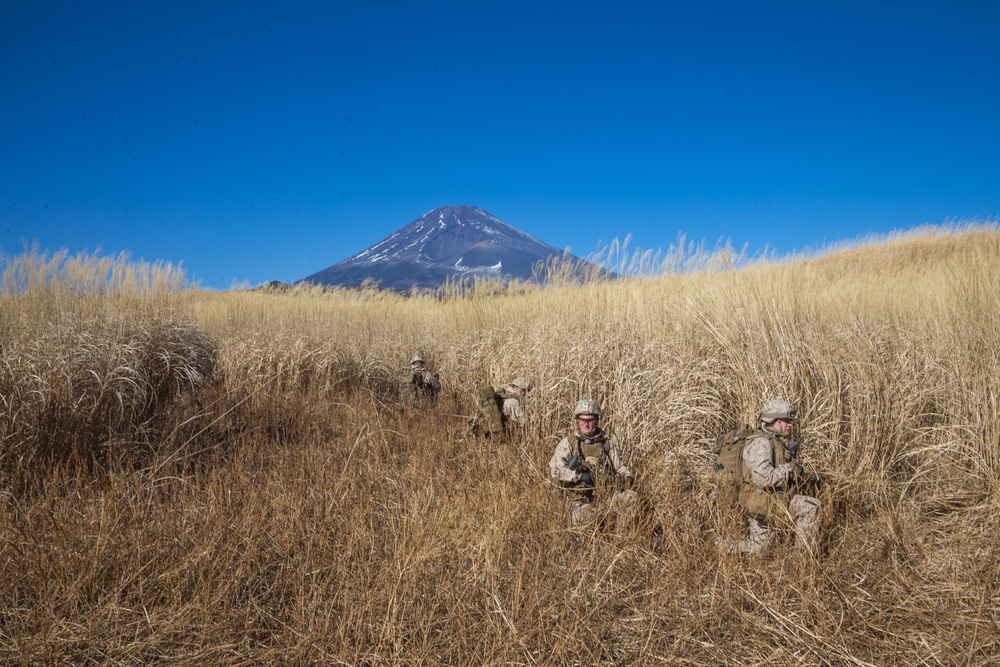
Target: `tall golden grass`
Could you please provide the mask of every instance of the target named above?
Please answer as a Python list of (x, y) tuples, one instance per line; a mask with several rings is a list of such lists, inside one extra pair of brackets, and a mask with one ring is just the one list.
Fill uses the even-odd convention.
[[(550, 270), (550, 286), (478, 284), (405, 297), (373, 289), (207, 292), (188, 285), (180, 269), (148, 266), (148, 281), (106, 279), (138, 269), (125, 258), (53, 261), (34, 250), (8, 260), (0, 306), (1, 492), (0, 660), (12, 664), (620, 664), (985, 665), (1000, 662), (1000, 512), (1000, 320), (1000, 233), (987, 226), (922, 230), (801, 259), (736, 261), (730, 248), (626, 256), (624, 244), (611, 266), (632, 279), (611, 281)], [(822, 547), (813, 557), (795, 554), (786, 543), (757, 558), (722, 554), (712, 544), (741, 528), (713, 506), (706, 444), (720, 431), (752, 420), (764, 400), (778, 395), (798, 403), (807, 465), (823, 474)], [(579, 397), (594, 397), (605, 405), (607, 426), (637, 474), (647, 513), (637, 526), (570, 528), (561, 503), (546, 487), (547, 462)], [(530, 376), (529, 425), (518, 439), (502, 443), (475, 441), (466, 431), (478, 386)], [(441, 373), (444, 388), (437, 404), (416, 413), (396, 407), (396, 377), (417, 350)]]

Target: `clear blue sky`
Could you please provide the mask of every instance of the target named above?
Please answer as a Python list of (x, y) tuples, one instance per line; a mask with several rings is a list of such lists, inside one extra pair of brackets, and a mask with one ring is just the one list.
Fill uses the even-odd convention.
[(719, 239), (785, 253), (868, 234), (1000, 213), (1000, 4), (991, 0), (860, 2), (426, 2), (70, 2), (0, 0), (0, 250), (13, 255), (34, 238), (45, 249), (129, 251), (134, 259), (179, 261), (202, 286), (223, 289), (241, 281), (298, 280), (366, 248), (438, 205), (475, 205), (556, 247), (584, 255), (630, 233), (636, 247), (666, 249), (681, 233), (712, 246)]

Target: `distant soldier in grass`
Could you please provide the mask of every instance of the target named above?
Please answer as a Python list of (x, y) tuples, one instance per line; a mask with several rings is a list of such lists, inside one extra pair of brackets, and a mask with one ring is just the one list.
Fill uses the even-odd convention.
[(499, 394), (502, 399), (501, 413), (503, 420), (508, 428), (515, 425), (523, 428), (526, 422), (526, 413), (523, 402), (531, 387), (530, 381), (525, 376), (519, 376), (503, 389)]
[(797, 492), (797, 481), (801, 481), (804, 473), (798, 462), (798, 442), (791, 438), (798, 415), (797, 409), (786, 400), (775, 399), (766, 403), (758, 418), (760, 428), (746, 437), (740, 456), (741, 480), (738, 500), (748, 516), (749, 537), (730, 546), (731, 551), (755, 553), (773, 544), (778, 534), (777, 527), (790, 521), (795, 527), (797, 548), (814, 552), (817, 544), (817, 519), (821, 504), (817, 499)]
[(550, 475), (553, 482), (565, 490), (572, 526), (590, 523), (598, 516), (600, 509), (620, 508), (634, 514), (638, 499), (637, 495), (632, 489), (633, 475), (622, 459), (617, 448), (607, 437), (600, 425), (602, 410), (598, 402), (587, 399), (579, 400), (574, 409), (575, 428), (573, 433), (560, 441), (549, 463)]
[(438, 373), (431, 373), (426, 366), (426, 360), (422, 354), (418, 353), (412, 357), (410, 370), (401, 376), (399, 391), (399, 402), (404, 407), (417, 407), (431, 403), (436, 399), (441, 387)]
[(481, 437), (499, 437), (511, 434), (516, 427), (523, 427), (526, 422), (526, 411), (522, 402), (531, 388), (531, 382), (524, 376), (520, 376), (498, 392), (491, 384), (483, 387), (478, 391), (479, 415), (469, 420), (469, 426), (474, 435)]

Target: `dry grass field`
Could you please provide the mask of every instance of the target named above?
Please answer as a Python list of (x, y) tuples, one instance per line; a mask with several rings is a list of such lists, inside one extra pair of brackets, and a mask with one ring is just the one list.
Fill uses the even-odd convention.
[[(1000, 665), (1000, 233), (987, 226), (924, 230), (812, 257), (725, 269), (725, 257), (628, 281), (478, 288), (404, 297), (377, 291), (208, 292), (188, 286), (182, 270), (116, 258), (49, 256), (34, 250), (6, 259), (0, 316), (0, 664), (377, 665)], [(754, 557), (722, 554), (712, 544), (740, 529), (714, 505), (707, 443), (726, 428), (751, 422), (765, 399), (781, 396), (799, 404), (805, 463), (822, 476), (822, 545), (815, 557), (794, 552), (787, 542)], [(546, 486), (547, 463), (579, 397), (593, 397), (605, 405), (607, 426), (636, 473), (647, 511), (638, 525), (570, 527), (561, 502)], [(531, 420), (521, 437), (505, 442), (478, 442), (466, 432), (477, 387), (525, 374), (535, 383), (526, 403)], [(417, 350), (442, 374), (443, 394), (433, 407), (403, 411), (395, 403), (397, 376)], [(686, 263), (676, 256), (663, 260), (667, 269)]]

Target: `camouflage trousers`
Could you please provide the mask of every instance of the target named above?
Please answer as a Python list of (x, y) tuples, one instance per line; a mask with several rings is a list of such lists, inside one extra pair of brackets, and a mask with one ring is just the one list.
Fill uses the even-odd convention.
[[(795, 495), (788, 504), (788, 514), (796, 534), (795, 546), (798, 550), (814, 553), (818, 543), (818, 529), (817, 522), (821, 503), (815, 498), (803, 495)], [(730, 545), (728, 552), (733, 553), (757, 553), (774, 544), (779, 534), (777, 528), (758, 517), (750, 517), (748, 538)]]
[(623, 523), (630, 525), (635, 523), (635, 515), (639, 502), (638, 496), (632, 489), (613, 493), (604, 503), (590, 501), (579, 497), (568, 499), (569, 511), (572, 526), (586, 525), (594, 520), (604, 511), (617, 512)]

